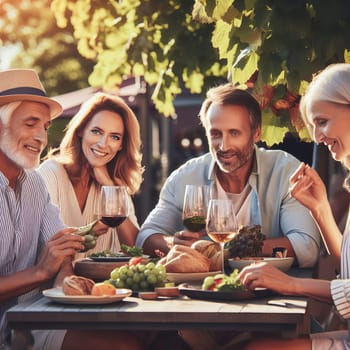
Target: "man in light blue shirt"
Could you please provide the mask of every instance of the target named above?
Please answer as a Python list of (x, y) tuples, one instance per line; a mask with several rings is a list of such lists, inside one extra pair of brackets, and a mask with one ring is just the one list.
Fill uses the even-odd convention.
[(238, 216), (241, 215), (241, 225), (261, 224), (262, 231), (266, 236), (263, 247), (263, 254), (271, 256), (273, 247), (286, 247), (290, 256), (295, 257), (300, 267), (312, 267), (318, 259), (320, 246), (320, 234), (308, 210), (289, 195), (289, 179), (300, 163), (295, 157), (283, 151), (262, 149), (255, 146), (261, 137), (261, 112), (258, 102), (246, 91), (237, 89), (230, 84), (225, 84), (209, 90), (200, 112), (201, 121), (206, 130), (210, 153), (190, 160), (172, 173), (161, 190), (159, 201), (142, 226), (135, 244), (143, 247), (145, 252), (153, 255), (157, 249), (166, 253), (175, 244), (190, 245), (201, 237), (202, 233), (185, 231), (182, 222), (182, 212), (185, 188), (186, 184), (198, 184), (209, 185), (215, 190), (218, 197), (232, 197), (241, 204), (237, 211)]

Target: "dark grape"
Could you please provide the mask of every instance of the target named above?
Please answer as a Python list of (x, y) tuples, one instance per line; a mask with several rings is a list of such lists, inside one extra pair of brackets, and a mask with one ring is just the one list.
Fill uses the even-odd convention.
[(240, 229), (238, 235), (224, 246), (229, 252), (230, 257), (234, 258), (239, 257), (239, 258), (248, 257), (257, 257), (262, 256), (262, 252), (263, 242), (266, 238), (264, 234), (261, 233), (261, 225), (254, 225), (250, 226), (245, 226)]

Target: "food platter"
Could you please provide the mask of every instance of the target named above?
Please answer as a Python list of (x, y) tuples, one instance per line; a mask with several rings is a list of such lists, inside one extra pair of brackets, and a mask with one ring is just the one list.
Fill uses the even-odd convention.
[(132, 290), (128, 289), (116, 289), (116, 294), (112, 296), (103, 296), (81, 295), (77, 295), (73, 296), (64, 294), (62, 288), (52, 288), (43, 291), (43, 295), (48, 298), (52, 301), (60, 303), (69, 304), (108, 304), (120, 301), (127, 297), (132, 295)]
[(255, 263), (264, 262), (274, 265), (277, 268), (284, 272), (288, 271), (291, 267), (294, 261), (293, 257), (280, 258), (268, 257), (260, 257), (262, 258), (257, 258), (251, 259), (245, 258), (237, 260), (235, 259), (228, 259), (229, 266), (233, 269), (238, 269), (240, 270), (246, 266), (250, 265)]
[(180, 293), (189, 297), (193, 299), (212, 300), (227, 300), (229, 301), (255, 299), (253, 298), (264, 297), (270, 296), (272, 292), (266, 289), (259, 289), (253, 292), (251, 292), (245, 289), (239, 289), (231, 291), (218, 291), (202, 290), (201, 285), (197, 284), (193, 284), (183, 283), (178, 286)]
[(210, 271), (212, 272), (194, 273), (167, 273), (167, 278), (169, 282), (178, 283), (201, 281), (203, 281), (205, 277), (210, 276), (214, 276), (221, 273), (221, 271)]

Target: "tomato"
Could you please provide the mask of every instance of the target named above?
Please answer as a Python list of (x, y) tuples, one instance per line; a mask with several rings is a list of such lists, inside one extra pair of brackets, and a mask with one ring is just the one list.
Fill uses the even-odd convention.
[(129, 266), (130, 266), (136, 265), (142, 262), (143, 258), (141, 257), (134, 257), (130, 259), (129, 262)]

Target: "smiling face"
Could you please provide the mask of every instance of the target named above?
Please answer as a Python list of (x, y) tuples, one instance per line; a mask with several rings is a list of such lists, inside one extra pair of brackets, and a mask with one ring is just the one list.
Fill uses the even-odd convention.
[(310, 105), (307, 112), (309, 130), (311, 130), (313, 139), (318, 143), (324, 143), (328, 148), (335, 160), (342, 161), (346, 159), (350, 160), (350, 106), (346, 105), (338, 104), (327, 102), (316, 101)]
[(239, 169), (246, 166), (250, 166), (254, 149), (254, 143), (260, 140), (260, 128), (254, 131), (251, 126), (248, 110), (242, 106), (234, 105), (221, 105), (214, 103), (209, 108), (206, 115), (207, 121), (206, 128), (210, 150), (220, 169), (224, 172), (229, 173), (233, 173)]
[(47, 143), (47, 130), (51, 123), (50, 118), (50, 112), (48, 107), (43, 104), (35, 102), (23, 101), (14, 111), (9, 121), (6, 125), (0, 123), (0, 150), (9, 160), (19, 167), (24, 168), (34, 168), (38, 166), (40, 162), (40, 156)]
[(102, 167), (111, 161), (122, 148), (124, 132), (124, 125), (121, 116), (115, 112), (107, 110), (102, 110), (94, 115), (84, 129), (82, 133), (82, 150), (87, 160), (92, 167)]

